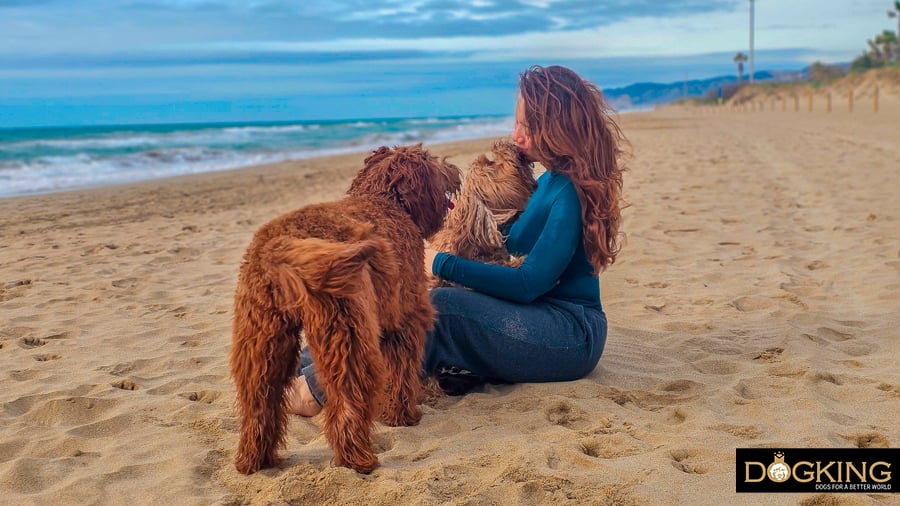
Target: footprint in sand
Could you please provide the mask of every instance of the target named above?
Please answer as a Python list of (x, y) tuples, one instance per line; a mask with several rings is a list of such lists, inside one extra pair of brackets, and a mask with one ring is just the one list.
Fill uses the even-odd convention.
[(643, 390), (619, 390), (608, 386), (599, 396), (611, 400), (621, 406), (631, 404), (645, 411), (658, 412), (667, 407), (678, 405), (695, 397), (694, 395), (681, 395), (681, 392), (678, 393), (668, 392), (660, 394)]
[(833, 342), (840, 342), (855, 338), (852, 334), (842, 332), (826, 327), (821, 327), (817, 329), (817, 335), (826, 339)]
[(689, 417), (688, 412), (682, 409), (678, 408), (672, 408), (667, 411), (666, 420), (669, 423), (673, 425), (678, 425), (684, 422)]
[(579, 440), (579, 448), (581, 452), (590, 457), (604, 459), (611, 459), (635, 455), (642, 452), (641, 449), (632, 444), (633, 438), (623, 433), (615, 433), (617, 434), (600, 435)]
[(746, 297), (741, 297), (732, 301), (732, 305), (738, 310), (744, 312), (749, 312), (761, 310), (771, 307), (773, 303), (770, 298), (758, 296), (744, 296)]
[(871, 343), (857, 340), (855, 335), (843, 332), (827, 327), (819, 327), (815, 334), (802, 333), (802, 336), (814, 342), (823, 346), (833, 346), (844, 354), (856, 357), (868, 355), (879, 349), (878, 345)]
[(221, 392), (211, 391), (202, 391), (181, 393), (179, 396), (193, 402), (199, 402), (207, 404), (211, 404), (221, 397)]
[(780, 357), (784, 350), (783, 348), (779, 347), (772, 347), (756, 355), (752, 360), (758, 360), (762, 362), (769, 363), (779, 362), (781, 359)]
[(700, 383), (686, 379), (680, 379), (667, 382), (660, 387), (660, 389), (666, 392), (675, 392), (684, 393), (699, 390), (703, 385)]
[(24, 295), (27, 290), (33, 285), (33, 281), (29, 278), (24, 280), (19, 280), (8, 282), (1, 286), (0, 287), (0, 302), (4, 302)]
[(841, 436), (859, 448), (890, 448), (890, 442), (887, 437), (882, 434), (873, 432)]
[(55, 360), (63, 358), (58, 354), (54, 354), (41, 354), (31, 357), (35, 360), (39, 362), (43, 362)]
[(384, 432), (376, 432), (372, 438), (372, 446), (374, 453), (381, 454), (390, 451), (394, 448), (396, 442), (396, 438), (393, 434)]
[(47, 341), (39, 338), (31, 337), (26, 337), (19, 340), (20, 345), (22, 348), (31, 349), (42, 346), (46, 345)]
[(140, 389), (140, 385), (130, 380), (126, 379), (122, 379), (111, 383), (111, 387), (112, 386), (119, 389), (132, 391)]
[(876, 387), (881, 391), (885, 392), (894, 397), (900, 397), (900, 386), (893, 385), (886, 383), (881, 383)]
[(843, 381), (831, 373), (824, 372), (815, 373), (812, 377), (813, 382), (825, 382), (830, 383), (836, 385), (842, 385)]
[(549, 422), (554, 425), (559, 425), (573, 430), (576, 426), (584, 426), (587, 422), (587, 414), (582, 410), (568, 401), (562, 400), (554, 402), (548, 407), (544, 411), (546, 417)]
[(670, 453), (673, 467), (687, 474), (706, 474), (709, 470), (709, 466), (704, 461), (702, 452), (698, 450), (686, 449), (674, 450)]
[(111, 283), (113, 287), (120, 288), (134, 288), (137, 284), (138, 279), (134, 278), (122, 278), (124, 279), (115, 280)]

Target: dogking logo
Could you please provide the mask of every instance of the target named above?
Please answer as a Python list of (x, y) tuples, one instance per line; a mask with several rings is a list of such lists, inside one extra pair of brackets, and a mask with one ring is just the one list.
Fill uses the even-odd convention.
[(878, 448), (846, 448), (824, 449), (800, 448), (778, 450), (756, 448), (752, 449), (736, 449), (736, 492), (840, 492), (889, 493), (898, 491), (898, 481), (895, 477), (897, 465), (900, 460), (900, 449)]
[(774, 462), (767, 467), (767, 476), (773, 481), (777, 483), (781, 483), (787, 481), (791, 476), (791, 471), (784, 461), (784, 454), (781, 452), (776, 452)]

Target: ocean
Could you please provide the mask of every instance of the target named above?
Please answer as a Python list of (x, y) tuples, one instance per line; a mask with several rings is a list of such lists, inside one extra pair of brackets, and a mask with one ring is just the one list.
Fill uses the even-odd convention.
[(475, 116), (471, 117), (330, 121), (307, 121), (268, 123), (182, 124), (0, 129), (0, 198), (71, 190), (148, 180), (186, 174), (194, 174), (325, 155), (367, 151), (382, 145), (397, 145), (421, 142), (428, 144), (475, 138), (510, 135), (514, 118), (502, 116)]

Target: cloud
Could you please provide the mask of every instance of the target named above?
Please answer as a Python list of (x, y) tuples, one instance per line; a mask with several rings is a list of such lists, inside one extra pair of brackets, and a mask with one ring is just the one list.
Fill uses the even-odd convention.
[[(593, 58), (615, 56), (691, 54), (747, 49), (748, 2), (744, 0), (685, 0), (677, 2), (650, 0), (365, 0), (309, 0), (305, 2), (282, 0), (73, 0), (69, 2), (6, 0), (0, 23), (0, 55), (83, 54), (193, 53), (215, 51), (226, 53), (243, 52), (369, 54), (382, 59), (385, 51), (423, 51), (442, 58), (449, 52), (463, 52), (475, 60), (566, 57)], [(861, 51), (866, 38), (889, 26), (881, 0), (859, 0), (851, 3), (796, 0), (789, 2), (757, 2), (757, 48), (772, 49), (800, 46), (826, 50)]]
[(264, 40), (304, 42), (354, 38), (369, 39), (373, 38), (413, 40), (423, 38), (488, 37), (537, 32), (549, 32), (605, 26), (635, 17), (669, 18), (684, 14), (711, 13), (731, 10), (736, 0), (692, 0), (673, 2), (611, 0), (602, 2), (594, 0), (551, 1), (519, 0), (310, 0), (303, 2), (280, 0), (258, 0), (249, 2), (233, 0), (73, 0), (66, 2), (7, 1), (0, 6), (9, 6), (0, 22), (0, 51), (51, 52), (68, 51), (107, 52), (113, 49), (151, 49), (174, 43), (186, 44), (222, 41), (259, 41)]

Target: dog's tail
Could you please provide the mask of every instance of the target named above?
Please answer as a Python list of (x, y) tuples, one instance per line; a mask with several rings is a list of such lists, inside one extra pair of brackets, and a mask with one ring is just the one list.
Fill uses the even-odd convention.
[(305, 305), (311, 297), (327, 296), (340, 298), (347, 297), (360, 292), (365, 278), (360, 274), (369, 264), (370, 259), (381, 247), (378, 240), (363, 240), (351, 243), (345, 243), (314, 238), (299, 239), (288, 237), (273, 238), (268, 244), (265, 255), (262, 260), (272, 288), (273, 301), (278, 309), (289, 310)]

